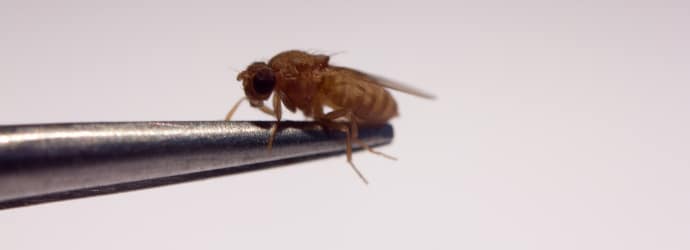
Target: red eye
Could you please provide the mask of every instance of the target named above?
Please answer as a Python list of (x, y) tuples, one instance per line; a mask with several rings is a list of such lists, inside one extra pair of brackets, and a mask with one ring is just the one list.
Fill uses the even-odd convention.
[(274, 75), (270, 69), (265, 69), (257, 72), (252, 79), (252, 85), (254, 90), (256, 94), (263, 95), (268, 95), (274, 90), (276, 80)]

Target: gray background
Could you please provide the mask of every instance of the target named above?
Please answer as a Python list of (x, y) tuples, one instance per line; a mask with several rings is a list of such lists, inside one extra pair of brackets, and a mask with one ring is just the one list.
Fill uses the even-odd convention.
[[(278, 169), (128, 193), (0, 211), (0, 249), (129, 249), (152, 248), (179, 249), (274, 249), (278, 248), (339, 249), (690, 249), (690, 142), (690, 28), (690, 4), (686, 1), (421, 1), (413, 3), (398, 1), (109, 1), (1, 1), (0, 13), (0, 124), (94, 121), (167, 120), (221, 120), (232, 103), (243, 95), (235, 70), (289, 48), (331, 53), (345, 51), (331, 59), (336, 64), (355, 67), (397, 79), (437, 94), (440, 98), (433, 102), (395, 92), (402, 116), (392, 121), (397, 132), (394, 144), (380, 149), (401, 159), (396, 162), (361, 152), (353, 158), (373, 184), (365, 187), (348, 167), (343, 156)], [(270, 118), (245, 105), (238, 112), (236, 119), (266, 119)], [(302, 119), (301, 113), (287, 118)]]

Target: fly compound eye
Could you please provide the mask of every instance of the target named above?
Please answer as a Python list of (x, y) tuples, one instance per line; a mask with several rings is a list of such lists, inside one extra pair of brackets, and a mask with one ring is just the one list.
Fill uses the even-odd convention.
[(253, 76), (252, 81), (252, 85), (255, 93), (259, 95), (264, 96), (270, 95), (274, 88), (275, 87), (276, 79), (273, 73), (270, 69), (264, 69), (259, 71)]

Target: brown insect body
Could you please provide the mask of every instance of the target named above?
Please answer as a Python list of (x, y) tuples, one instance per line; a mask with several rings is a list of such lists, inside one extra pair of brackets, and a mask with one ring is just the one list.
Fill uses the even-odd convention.
[[(324, 116), (323, 107), (327, 106), (334, 110), (350, 110), (353, 121), (359, 124), (379, 124), (384, 123), (397, 115), (397, 105), (391, 94), (380, 85), (372, 84), (375, 80), (363, 74), (350, 69), (328, 65), (329, 57), (324, 55), (313, 55), (298, 51), (286, 51), (275, 56), (266, 64), (274, 73), (276, 78), (274, 92), (286, 108), (294, 113), (298, 108), (308, 117), (313, 117), (317, 120)], [(251, 67), (243, 73), (247, 76), (253, 76)], [(262, 98), (252, 98), (251, 94), (247, 96), (250, 100), (258, 100)]]
[[(242, 81), (246, 97), (252, 106), (258, 108), (265, 113), (275, 117), (277, 121), (272, 128), (268, 146), (270, 150), (282, 113), (281, 109), (283, 105), (292, 112), (299, 110), (303, 112), (305, 116), (311, 117), (328, 127), (335, 128), (347, 133), (346, 141), (348, 161), (366, 184), (365, 179), (352, 163), (351, 158), (351, 143), (354, 141), (371, 152), (391, 158), (379, 152), (373, 150), (357, 138), (358, 125), (370, 125), (383, 124), (398, 114), (396, 102), (386, 88), (390, 88), (427, 98), (434, 97), (417, 90), (380, 77), (376, 77), (353, 69), (329, 65), (329, 55), (315, 55), (295, 50), (280, 53), (272, 58), (267, 63), (261, 62), (252, 63), (247, 69), (239, 74), (237, 79)], [(264, 106), (263, 102), (269, 98), (273, 94), (272, 104), (273, 109)], [(231, 110), (226, 117), (228, 121), (239, 104), (241, 99)], [(323, 113), (326, 106), (333, 110), (328, 113)], [(335, 122), (338, 120), (346, 121), (345, 123)]]

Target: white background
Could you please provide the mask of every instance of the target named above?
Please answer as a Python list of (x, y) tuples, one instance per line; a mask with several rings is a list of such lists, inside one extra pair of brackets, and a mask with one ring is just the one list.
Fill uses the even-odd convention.
[[(401, 159), (395, 162), (362, 152), (353, 158), (373, 184), (364, 187), (342, 156), (271, 170), (133, 192), (0, 211), (0, 249), (526, 249), (690, 249), (690, 45), (690, 4), (686, 1), (447, 1), (389, 2), (263, 1), (0, 1), (0, 124), (100, 121), (171, 120), (218, 120), (243, 93), (234, 71), (287, 49), (302, 49), (329, 53), (345, 51), (331, 59), (334, 64), (359, 68), (408, 83), (437, 94), (439, 99), (432, 102), (395, 92), (402, 116), (392, 121), (396, 132), (395, 142), (380, 149)], [(270, 119), (247, 105), (240, 109), (236, 119)], [(300, 113), (287, 118), (302, 119)]]

